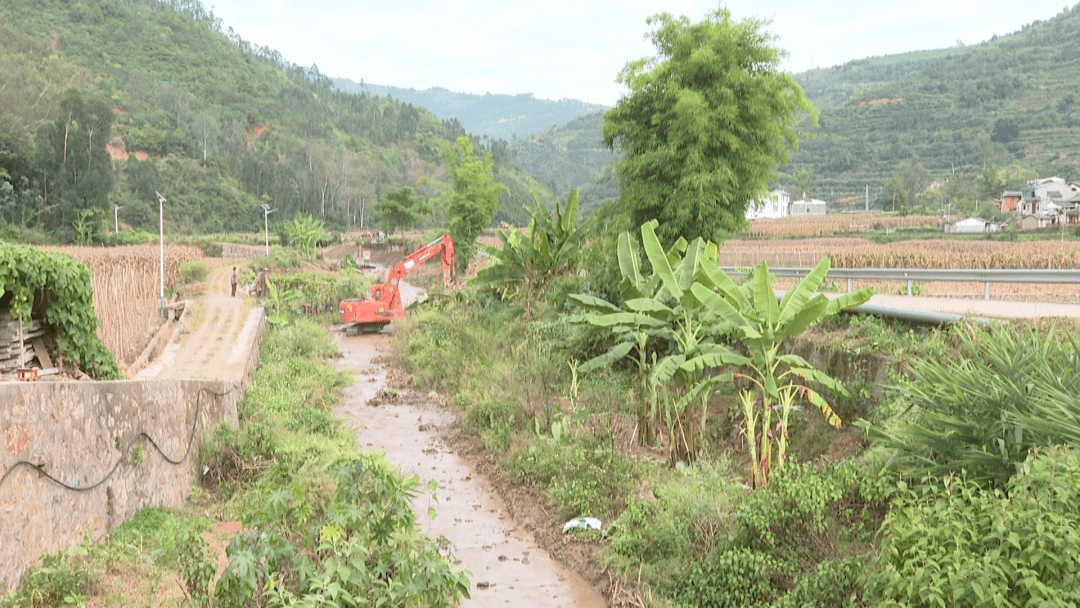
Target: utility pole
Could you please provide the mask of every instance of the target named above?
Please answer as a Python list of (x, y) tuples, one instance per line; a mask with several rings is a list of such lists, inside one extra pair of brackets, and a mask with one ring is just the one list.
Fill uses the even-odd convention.
[(121, 207), (114, 204), (114, 235), (118, 233), (118, 211)]
[(865, 211), (869, 212), (869, 187), (870, 186), (866, 185), (865, 206)]
[(163, 244), (163, 205), (166, 199), (161, 193), (154, 191), (159, 199), (159, 244), (160, 252), (159, 267), (160, 271), (159, 275), (160, 279), (160, 305), (159, 312), (161, 316), (164, 316), (164, 267)]
[(264, 211), (264, 232), (266, 257), (270, 256), (269, 255), (268, 238), (268, 214), (277, 210), (271, 210), (269, 204), (264, 203), (261, 205)]

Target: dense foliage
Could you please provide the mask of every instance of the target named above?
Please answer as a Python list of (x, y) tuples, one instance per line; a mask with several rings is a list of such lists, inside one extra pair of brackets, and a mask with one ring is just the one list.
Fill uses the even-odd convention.
[(502, 244), (497, 248), (478, 242), (478, 247), (492, 258), (492, 263), (478, 272), (475, 281), (479, 284), (487, 284), (502, 290), (523, 297), (527, 307), (534, 296), (543, 296), (554, 278), (575, 271), (581, 245), (589, 232), (589, 224), (578, 225), (578, 200), (576, 190), (571, 190), (565, 208), (557, 204), (553, 213), (538, 204), (528, 209), (531, 216), (527, 233), (516, 229), (498, 231), (497, 235)]
[(1080, 584), (1075, 575), (1080, 563), (1080, 457), (1074, 448), (1060, 447), (1031, 453), (1019, 466), (1004, 488), (987, 489), (960, 474), (929, 480), (929, 484), (900, 493), (882, 527), (883, 546), (877, 560), (878, 569), (869, 579), (869, 587), (886, 605), (980, 607), (1063, 606), (1080, 603)]
[(0, 303), (11, 310), (13, 317), (29, 321), (36, 307), (43, 306), (42, 321), (56, 328), (57, 344), (63, 356), (95, 378), (111, 380), (120, 376), (113, 356), (94, 333), (99, 322), (94, 312), (89, 268), (68, 255), (41, 251), (33, 248), (4, 244), (0, 244)]
[[(104, 227), (118, 204), (120, 222), (135, 228), (156, 229), (158, 192), (166, 195), (166, 227), (181, 232), (252, 230), (260, 225), (264, 201), (280, 211), (275, 218), (290, 218), (300, 211), (339, 228), (372, 223), (373, 204), (396, 186), (415, 186), (422, 176), (440, 181), (439, 143), (465, 134), (458, 121), (442, 121), (426, 110), (386, 97), (340, 92), (318, 68), (293, 65), (274, 50), (244, 41), (197, 0), (108, 0), (90, 5), (50, 0), (37, 3), (13, 2), (0, 6), (0, 61), (10, 75), (0, 93), (6, 113), (0, 126), (0, 226), (28, 227), (68, 241), (75, 237), (72, 224), (84, 208), (98, 210), (86, 218), (95, 232)], [(514, 178), (500, 201), (505, 219), (521, 218), (521, 201), (530, 200), (529, 191), (546, 189), (509, 166), (506, 153), (499, 153), (499, 170)], [(429, 187), (418, 193), (428, 199), (435, 192)]]
[(963, 472), (969, 483), (975, 482), (1002, 487), (1022, 469), (1031, 449), (1080, 441), (1080, 382), (1076, 365), (1080, 360), (1080, 343), (1063, 332), (1046, 332), (1033, 328), (1014, 330), (972, 328), (970, 333), (961, 334), (961, 349), (954, 357), (919, 360), (912, 365), (913, 377), (889, 389), (913, 410), (911, 421), (894, 430), (865, 422), (860, 423), (874, 439), (897, 452), (896, 461), (918, 479), (928, 473), (939, 478)]
[(726, 8), (718, 8), (698, 24), (663, 13), (647, 20), (655, 28), (649, 35), (658, 55), (628, 63), (617, 79), (631, 91), (604, 115), (604, 144), (625, 154), (617, 163), (621, 200), (636, 226), (658, 218), (660, 236), (666, 240), (702, 238), (715, 241), (744, 226), (746, 205), (763, 191), (774, 168), (787, 160), (788, 146), (797, 147), (795, 122), (806, 113), (816, 123), (812, 108), (793, 79), (778, 68), (781, 54), (759, 20), (734, 21)]

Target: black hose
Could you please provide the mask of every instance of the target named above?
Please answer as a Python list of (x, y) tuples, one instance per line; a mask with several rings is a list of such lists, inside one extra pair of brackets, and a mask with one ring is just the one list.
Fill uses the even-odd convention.
[(42, 475), (56, 484), (66, 489), (78, 492), (83, 492), (92, 490), (108, 481), (117, 470), (133, 446), (140, 438), (145, 437), (150, 443), (166, 461), (174, 465), (181, 465), (189, 456), (193, 445), (201, 412), (201, 399), (204, 392), (220, 397), (225, 396), (241, 388), (237, 386), (224, 392), (214, 392), (204, 387), (200, 388), (197, 398), (195, 415), (188, 443), (183, 455), (178, 461), (167, 456), (153, 438), (144, 431), (140, 431), (124, 448), (121, 456), (114, 464), (105, 477), (92, 485), (81, 487), (72, 486), (60, 480), (43, 470), (43, 464), (37, 464), (22, 460), (15, 463), (0, 477), (0, 487), (2, 487), (7, 478), (19, 467), (27, 467), (32, 468)]

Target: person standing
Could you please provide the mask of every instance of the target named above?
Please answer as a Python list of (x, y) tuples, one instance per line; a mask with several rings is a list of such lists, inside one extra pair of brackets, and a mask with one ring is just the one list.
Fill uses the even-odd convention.
[(263, 267), (259, 272), (256, 281), (256, 296), (261, 298), (267, 296), (267, 286), (266, 284), (268, 272), (268, 268)]
[(237, 267), (234, 266), (232, 270), (231, 281), (231, 293), (232, 297), (235, 297), (238, 283), (238, 276)]

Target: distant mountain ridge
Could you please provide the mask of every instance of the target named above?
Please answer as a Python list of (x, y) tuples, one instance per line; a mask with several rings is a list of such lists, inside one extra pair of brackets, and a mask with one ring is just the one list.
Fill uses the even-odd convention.
[(516, 137), (526, 137), (572, 120), (579, 116), (593, 112), (602, 113), (606, 106), (573, 99), (549, 100), (536, 98), (530, 93), (514, 95), (487, 93), (483, 95), (454, 92), (439, 86), (420, 91), (415, 89), (355, 82), (346, 78), (331, 78), (336, 89), (351, 93), (366, 93), (377, 96), (388, 96), (402, 102), (426, 108), (439, 118), (445, 120), (457, 119), (468, 133), (493, 139), (503, 139), (509, 142)]

